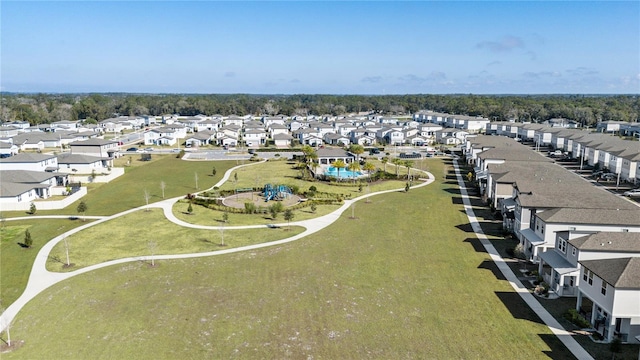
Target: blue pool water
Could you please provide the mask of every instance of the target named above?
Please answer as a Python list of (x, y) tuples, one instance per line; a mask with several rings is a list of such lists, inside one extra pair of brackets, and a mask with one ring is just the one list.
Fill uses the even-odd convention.
[[(352, 178), (361, 176), (364, 173), (358, 172), (353, 172), (348, 170), (344, 168), (341, 168), (339, 172), (339, 177), (344, 179), (345, 178)], [(334, 167), (330, 167), (325, 171), (324, 175), (329, 176), (338, 177), (338, 169)]]

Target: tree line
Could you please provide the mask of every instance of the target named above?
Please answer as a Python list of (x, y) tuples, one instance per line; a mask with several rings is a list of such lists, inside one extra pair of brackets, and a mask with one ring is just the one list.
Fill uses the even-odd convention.
[(416, 94), (410, 95), (261, 95), (239, 94), (137, 94), (122, 93), (82, 94), (35, 94), (1, 93), (0, 98), (0, 116), (2, 121), (25, 120), (33, 125), (65, 120), (92, 119), (97, 121), (116, 116), (180, 114), (184, 116), (205, 115), (272, 115), (281, 114), (290, 116), (295, 114), (306, 115), (335, 115), (366, 112), (393, 115), (408, 115), (424, 109), (459, 115), (481, 116), (497, 121), (511, 120), (531, 122), (540, 122), (553, 118), (562, 118), (574, 120), (584, 125), (592, 125), (599, 121), (624, 121), (637, 122), (640, 115), (640, 99), (638, 95), (475, 95), (471, 94), (443, 95)]

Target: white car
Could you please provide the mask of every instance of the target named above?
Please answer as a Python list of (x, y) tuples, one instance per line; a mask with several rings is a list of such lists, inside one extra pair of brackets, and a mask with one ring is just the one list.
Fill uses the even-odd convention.
[(640, 189), (632, 189), (634, 190), (630, 190), (623, 193), (624, 196), (629, 197), (640, 197)]

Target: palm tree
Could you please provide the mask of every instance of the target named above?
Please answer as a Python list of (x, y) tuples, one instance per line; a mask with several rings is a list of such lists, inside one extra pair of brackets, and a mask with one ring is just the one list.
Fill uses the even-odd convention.
[(384, 167), (384, 171), (386, 174), (386, 165), (389, 160), (389, 158), (385, 156), (385, 157), (382, 158), (381, 162), (383, 163)]
[(369, 176), (369, 180), (371, 177), (371, 172), (375, 170), (375, 166), (371, 163), (369, 162), (365, 162), (365, 163), (363, 166), (363, 170), (367, 171)]
[(398, 158), (394, 158), (391, 162), (395, 165), (396, 172), (396, 176), (400, 175), (399, 174), (399, 167), (402, 163), (404, 161)]
[(361, 154), (364, 153), (364, 148), (362, 145), (356, 144), (351, 144), (348, 149), (348, 151), (355, 155), (356, 155), (357, 161), (359, 161), (360, 157)]
[(354, 162), (349, 163), (348, 167), (347, 165), (348, 170), (352, 171), (354, 174), (353, 179), (355, 183), (355, 172), (360, 171), (361, 169), (360, 165), (358, 162), (354, 161)]
[(332, 165), (337, 169), (338, 179), (340, 179), (340, 169), (344, 168), (347, 166), (345, 162), (341, 159), (337, 159)]
[(414, 164), (413, 165), (413, 161), (409, 160), (405, 160), (403, 163), (404, 166), (407, 167), (408, 173), (408, 179), (410, 179), (410, 171)]

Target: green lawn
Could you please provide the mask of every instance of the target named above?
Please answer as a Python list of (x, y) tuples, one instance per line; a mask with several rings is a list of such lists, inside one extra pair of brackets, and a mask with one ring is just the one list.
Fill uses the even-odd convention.
[[(26, 286), (33, 262), (39, 250), (46, 242), (58, 235), (74, 228), (88, 223), (88, 221), (84, 223), (78, 220), (58, 219), (36, 219), (20, 221), (5, 221), (0, 229), (0, 305), (6, 308), (20, 296)], [(31, 234), (33, 242), (32, 248), (25, 248), (18, 244), (24, 242), (25, 232), (27, 228)]]
[[(87, 184), (88, 194), (81, 199), (87, 204), (88, 208), (86, 215), (110, 215), (141, 206), (146, 204), (145, 189), (149, 195), (149, 203), (163, 200), (161, 182), (165, 182), (165, 198), (181, 196), (211, 187), (221, 179), (226, 170), (236, 165), (235, 161), (185, 161), (177, 158), (173, 155), (154, 155), (151, 162), (142, 162), (137, 155), (130, 155), (132, 166), (126, 167), (124, 175), (108, 183), (101, 183)], [(77, 214), (78, 201), (63, 209), (45, 211), (38, 210), (37, 215), (61, 214), (70, 215)], [(20, 212), (3, 212), (3, 217), (25, 216), (25, 211)], [(130, 157), (125, 156), (118, 159), (118, 164), (124, 164)], [(215, 165), (217, 172), (216, 176), (212, 176), (212, 169)], [(198, 177), (198, 188), (196, 188), (196, 173)]]
[[(160, 208), (149, 211), (141, 210), (89, 228), (68, 237), (67, 242), (69, 249), (69, 260), (73, 267), (63, 267), (66, 263), (66, 252), (64, 242), (60, 242), (52, 250), (47, 265), (48, 271), (71, 271), (91, 265), (111, 260), (129, 257), (151, 255), (151, 250), (156, 255), (206, 252), (272, 241), (296, 235), (304, 230), (301, 226), (283, 227), (275, 229), (265, 228), (261, 229), (219, 230), (205, 230), (188, 228), (176, 225), (167, 221)], [(224, 235), (224, 246), (220, 245)]]
[[(357, 219), (351, 219), (349, 210), (332, 226), (298, 242), (242, 253), (206, 258), (159, 262), (157, 267), (134, 263), (110, 267), (76, 277), (54, 286), (27, 304), (12, 326), (12, 338), (25, 340), (25, 344), (13, 353), (3, 354), (3, 359), (100, 358), (172, 359), (177, 358), (350, 358), (515, 359), (573, 358), (568, 352), (512, 290), (508, 283), (496, 277), (493, 264), (471, 233), (454, 185), (439, 181), (425, 188), (376, 196), (370, 204), (358, 203)], [(448, 172), (439, 161), (429, 165), (440, 180)]]

